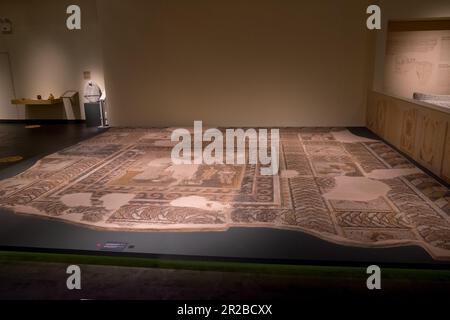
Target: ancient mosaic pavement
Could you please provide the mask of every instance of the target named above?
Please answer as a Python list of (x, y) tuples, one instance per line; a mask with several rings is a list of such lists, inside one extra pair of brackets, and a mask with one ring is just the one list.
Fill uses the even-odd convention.
[(31, 168), (15, 177), (0, 182), (0, 206), (21, 213), (37, 215), (92, 227), (136, 231), (180, 230), (185, 231), (225, 230), (233, 226), (256, 227), (270, 227), (303, 231), (336, 243), (355, 246), (376, 246), (383, 247), (415, 244), (424, 247), (435, 259), (450, 259), (450, 190), (419, 170), (394, 150), (380, 141), (361, 138), (341, 128), (315, 128), (281, 129), (280, 134), (280, 170), (278, 176), (261, 176), (256, 165), (171, 165), (170, 154), (173, 144), (170, 140), (171, 129), (121, 129), (117, 128), (44, 158)]

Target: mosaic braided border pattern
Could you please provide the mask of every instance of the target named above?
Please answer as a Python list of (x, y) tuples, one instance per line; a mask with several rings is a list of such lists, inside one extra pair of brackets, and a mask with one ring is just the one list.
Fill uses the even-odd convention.
[(450, 190), (416, 168), (397, 152), (381, 141), (361, 138), (353, 135), (343, 128), (288, 128), (280, 130), (280, 171), (278, 176), (260, 176), (258, 165), (203, 165), (179, 167), (171, 165), (169, 159), (173, 144), (170, 140), (171, 129), (113, 128), (100, 135), (41, 159), (31, 168), (12, 178), (0, 181), (0, 207), (10, 209), (18, 213), (30, 214), (101, 229), (137, 231), (222, 231), (234, 226), (249, 227), (267, 227), (302, 231), (339, 244), (366, 247), (386, 247), (406, 245), (420, 245), (436, 259), (450, 259)]

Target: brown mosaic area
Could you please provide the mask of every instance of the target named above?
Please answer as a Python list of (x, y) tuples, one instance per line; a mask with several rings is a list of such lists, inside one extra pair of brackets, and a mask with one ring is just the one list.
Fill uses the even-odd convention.
[(147, 129), (113, 128), (107, 132), (44, 158), (28, 170), (10, 179), (0, 181), (0, 206), (21, 213), (34, 214), (95, 228), (136, 231), (188, 231), (225, 230), (232, 226), (281, 228), (307, 232), (329, 241), (346, 245), (380, 247), (416, 244), (424, 247), (435, 259), (450, 259), (450, 190), (419, 170), (411, 171), (415, 167), (392, 148), (380, 141), (359, 138), (340, 128), (289, 128), (280, 130), (280, 170), (277, 176), (260, 176), (260, 165), (172, 165), (169, 154), (174, 144), (170, 141), (171, 129)]
[(450, 190), (436, 181), (434, 179), (423, 173), (409, 175), (405, 177), (412, 185), (418, 189), (437, 206), (440, 208), (450, 217)]
[(380, 141), (376, 142), (366, 143), (367, 148), (368, 147), (375, 153), (379, 156), (379, 158), (388, 164), (390, 168), (398, 169), (403, 168), (412, 168), (415, 166), (392, 148), (384, 143)]

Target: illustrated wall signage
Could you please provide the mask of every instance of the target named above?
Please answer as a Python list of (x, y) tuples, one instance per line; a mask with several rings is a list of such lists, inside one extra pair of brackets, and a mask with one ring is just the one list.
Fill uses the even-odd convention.
[(450, 30), (428, 30), (426, 31), (407, 31), (389, 32), (386, 47), (385, 66), (384, 91), (397, 96), (413, 99), (413, 92), (422, 92), (431, 94), (450, 95)]

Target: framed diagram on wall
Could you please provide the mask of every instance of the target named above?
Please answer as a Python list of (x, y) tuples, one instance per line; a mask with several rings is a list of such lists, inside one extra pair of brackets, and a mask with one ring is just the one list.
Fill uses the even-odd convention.
[(450, 19), (448, 20), (404, 21), (389, 21), (389, 27), (386, 48), (384, 80), (384, 91), (397, 96), (408, 98), (413, 98), (413, 94), (416, 92), (438, 95), (450, 95)]

